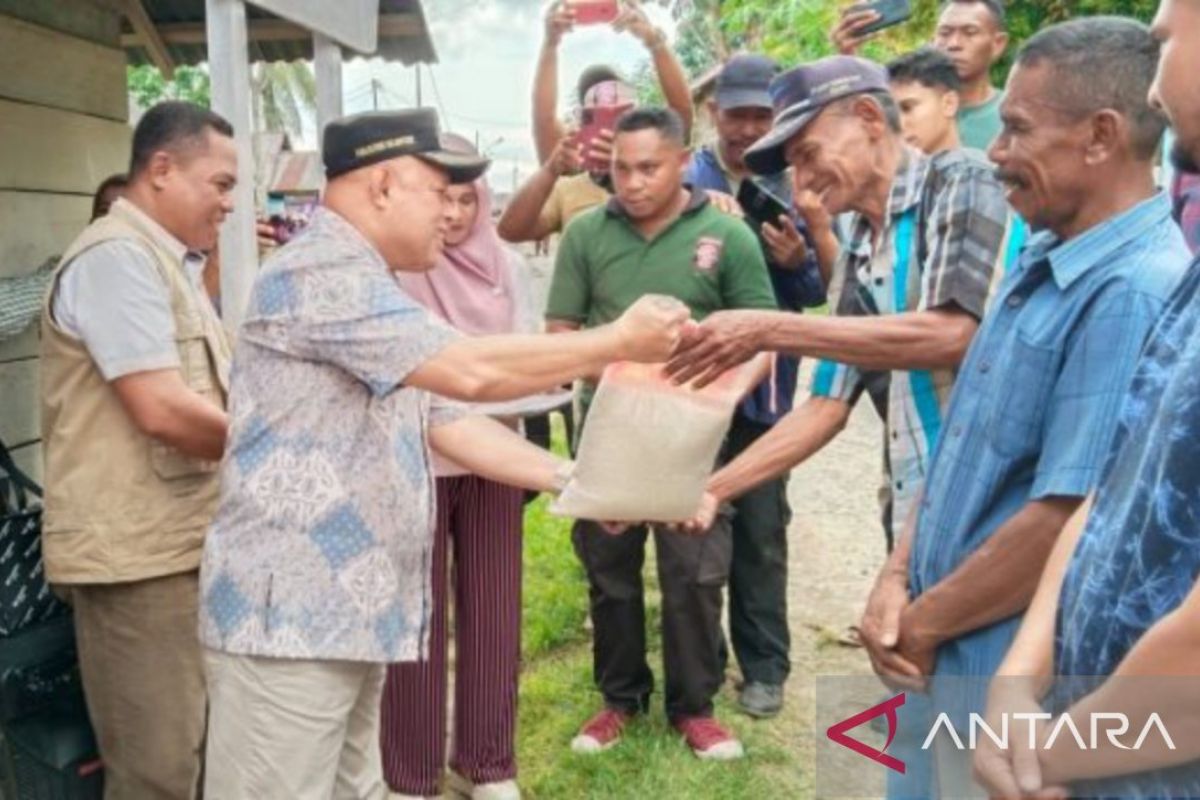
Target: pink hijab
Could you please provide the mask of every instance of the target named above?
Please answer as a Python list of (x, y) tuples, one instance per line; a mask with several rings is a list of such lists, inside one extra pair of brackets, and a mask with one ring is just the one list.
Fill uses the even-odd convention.
[(432, 270), (422, 273), (407, 272), (397, 274), (401, 287), (406, 293), (460, 331), (468, 335), (484, 335), (513, 332), (515, 324), (515, 292), (514, 279), (508, 258), (492, 220), (492, 196), (485, 179), (481, 176), (473, 183), (478, 199), (477, 216), (465, 240), (457, 246), (447, 246)]

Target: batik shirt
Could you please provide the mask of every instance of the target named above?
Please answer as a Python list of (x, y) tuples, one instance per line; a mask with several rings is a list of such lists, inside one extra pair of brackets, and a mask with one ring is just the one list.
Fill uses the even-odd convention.
[(429, 618), (434, 493), (425, 428), (458, 416), (455, 406), (433, 406), (427, 393), (403, 384), (407, 375), (458, 336), (402, 292), (378, 252), (341, 216), (322, 208), (306, 232), (266, 262), (257, 279), (235, 351), (230, 398), (231, 429), (222, 471), (222, 499), (206, 542), (201, 577), (201, 635), (205, 646), (225, 652), (269, 657), (389, 662), (418, 659), (423, 655)]

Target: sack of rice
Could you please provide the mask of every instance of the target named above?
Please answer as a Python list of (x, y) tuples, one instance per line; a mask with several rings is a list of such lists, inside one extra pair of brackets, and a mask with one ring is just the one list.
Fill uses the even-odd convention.
[(572, 477), (551, 508), (554, 513), (577, 518), (618, 522), (676, 522), (689, 519), (695, 512), (739, 400), (764, 378), (770, 367), (772, 356), (763, 355), (727, 372), (710, 385), (698, 390), (689, 385), (677, 386), (664, 376), (661, 364), (616, 363), (605, 369), (587, 416)]

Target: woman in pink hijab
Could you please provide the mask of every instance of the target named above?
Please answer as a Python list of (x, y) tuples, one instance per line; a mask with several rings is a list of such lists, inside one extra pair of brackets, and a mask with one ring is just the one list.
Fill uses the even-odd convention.
[[(382, 753), (387, 784), (402, 796), (423, 797), (440, 795), (444, 789), (447, 683), (447, 586), (454, 586), (456, 652), (453, 745), (449, 762), (451, 787), (463, 795), (479, 798), (518, 798), (514, 747), (520, 643), (523, 492), (471, 474), (451, 462), (435, 459), (437, 482), (437, 522), (433, 561), (433, 603), (429, 661), (389, 666), (382, 711)], [(444, 251), (435, 268), (427, 273), (401, 273), (398, 278), (404, 291), (462, 332), (474, 336), (530, 330), (523, 259), (500, 242), (493, 223), (491, 194), (483, 177), (474, 182), (449, 186)], [(465, 152), (475, 152), (461, 136), (445, 135), (443, 146)]]

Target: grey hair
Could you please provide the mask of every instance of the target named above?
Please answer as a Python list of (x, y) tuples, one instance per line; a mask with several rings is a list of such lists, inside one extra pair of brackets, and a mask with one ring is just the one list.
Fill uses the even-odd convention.
[(1148, 93), (1156, 71), (1160, 47), (1145, 25), (1131, 19), (1112, 16), (1093, 16), (1061, 23), (1042, 30), (1027, 41), (1017, 55), (1018, 66), (1050, 65), (1056, 74), (1048, 89), (1054, 103), (1082, 117), (1106, 109), (1116, 110), (1130, 122), (1131, 144), (1136, 155), (1145, 160), (1153, 158), (1157, 152), (1166, 123), (1164, 116), (1149, 104)]
[(873, 90), (852, 95), (835, 101), (831, 107), (839, 114), (849, 114), (853, 105), (858, 99), (865, 97), (875, 102), (884, 116), (887, 126), (892, 133), (899, 133), (901, 129), (900, 111), (890, 92), (877, 90)]

